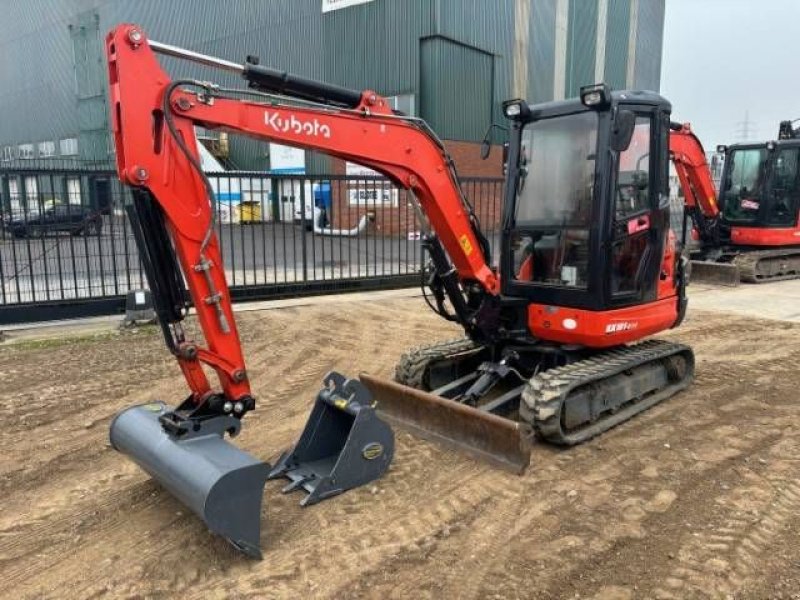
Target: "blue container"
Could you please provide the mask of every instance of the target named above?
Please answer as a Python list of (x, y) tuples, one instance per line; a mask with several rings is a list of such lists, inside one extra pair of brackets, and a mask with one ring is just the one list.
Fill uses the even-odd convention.
[(322, 182), (313, 184), (313, 192), (314, 206), (325, 209), (330, 215), (332, 204), (332, 195), (330, 182)]

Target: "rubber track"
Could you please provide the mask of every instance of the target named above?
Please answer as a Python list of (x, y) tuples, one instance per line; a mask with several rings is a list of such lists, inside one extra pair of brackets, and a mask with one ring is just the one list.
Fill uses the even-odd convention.
[(428, 387), (424, 379), (425, 373), (430, 364), (472, 351), (480, 350), (480, 346), (468, 338), (459, 338), (430, 345), (413, 348), (402, 356), (395, 370), (395, 381), (414, 388), (428, 391)]
[[(746, 252), (735, 257), (733, 261), (740, 270), (740, 280), (751, 283), (763, 283), (783, 280), (796, 279), (800, 277), (800, 249), (785, 249)], [(781, 270), (778, 274), (771, 276), (758, 276), (759, 267), (770, 262), (783, 262), (787, 260), (787, 268)]]
[[(694, 367), (694, 356), (690, 347), (684, 345), (660, 340), (649, 340), (641, 343), (603, 352), (593, 357), (539, 373), (530, 379), (523, 392), (519, 410), (521, 418), (531, 424), (538, 436), (548, 442), (560, 445), (575, 445), (586, 441), (662, 401), (689, 385), (693, 377)], [(569, 394), (580, 387), (619, 375), (632, 368), (680, 354), (686, 355), (687, 367), (684, 377), (679, 381), (656, 393), (647, 396), (612, 413), (608, 413), (592, 424), (571, 433), (563, 431), (561, 425), (561, 409)]]

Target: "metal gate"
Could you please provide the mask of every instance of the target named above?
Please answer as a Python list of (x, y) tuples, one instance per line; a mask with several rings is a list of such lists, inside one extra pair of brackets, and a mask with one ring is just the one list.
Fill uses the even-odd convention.
[[(407, 193), (380, 177), (270, 175), (260, 172), (222, 172), (208, 174), (215, 192), (216, 227), (234, 300), (272, 298), (371, 289), (412, 286), (419, 283), (422, 254), (415, 215)], [(119, 183), (113, 170), (88, 166), (18, 163), (0, 167), (0, 324), (123, 312), (126, 292), (148, 287), (124, 208), (131, 201), (129, 189)], [(462, 185), (491, 241), (496, 241), (502, 200), (502, 179), (463, 179)], [(349, 231), (349, 236), (328, 235), (336, 229)]]

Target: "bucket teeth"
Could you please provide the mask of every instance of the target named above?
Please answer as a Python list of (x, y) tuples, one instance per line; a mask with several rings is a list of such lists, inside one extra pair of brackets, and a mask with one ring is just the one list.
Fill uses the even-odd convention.
[(284, 493), (289, 493), (298, 489), (302, 487), (305, 483), (313, 481), (314, 477), (309, 475), (310, 476), (303, 476), (299, 477), (283, 487), (281, 491)]

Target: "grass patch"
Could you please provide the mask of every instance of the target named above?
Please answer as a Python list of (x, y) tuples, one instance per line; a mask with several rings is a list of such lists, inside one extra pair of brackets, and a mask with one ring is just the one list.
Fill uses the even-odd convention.
[(31, 351), (60, 348), (77, 344), (88, 344), (116, 339), (143, 338), (150, 337), (160, 332), (160, 328), (156, 325), (144, 325), (129, 329), (118, 329), (95, 332), (79, 333), (29, 340), (16, 340), (12, 338), (5, 342), (0, 344), (0, 352), (21, 351)]

